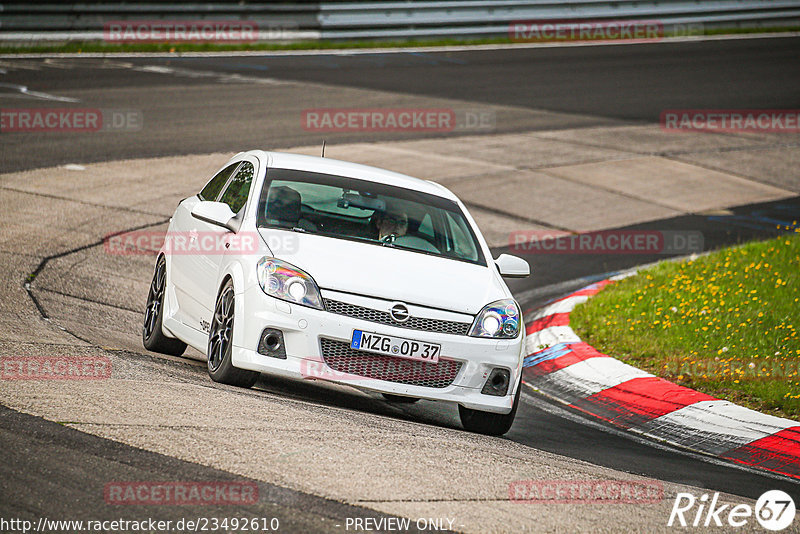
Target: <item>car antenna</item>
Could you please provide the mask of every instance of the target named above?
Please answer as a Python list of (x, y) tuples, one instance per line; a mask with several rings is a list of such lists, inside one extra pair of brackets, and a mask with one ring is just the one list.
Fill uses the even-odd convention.
[(325, 140), (323, 139), (321, 154), (321, 157), (325, 158)]

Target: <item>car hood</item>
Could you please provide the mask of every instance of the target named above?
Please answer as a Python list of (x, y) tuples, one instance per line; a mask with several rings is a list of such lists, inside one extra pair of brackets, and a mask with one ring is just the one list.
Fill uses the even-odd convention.
[(504, 284), (488, 267), (401, 249), (315, 235), (261, 228), (259, 231), (276, 258), (286, 261), (310, 274), (321, 288), (410, 303), (475, 315), (488, 303), (511, 296)]

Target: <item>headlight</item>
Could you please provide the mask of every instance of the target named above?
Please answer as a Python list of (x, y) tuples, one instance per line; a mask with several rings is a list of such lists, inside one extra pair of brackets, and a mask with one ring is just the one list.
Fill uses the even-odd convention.
[(469, 332), (469, 336), (478, 337), (503, 338), (508, 339), (517, 337), (520, 329), (520, 324), (519, 309), (516, 303), (513, 299), (504, 299), (492, 303), (486, 306), (476, 317)]
[(264, 257), (257, 263), (257, 275), (262, 290), (267, 294), (273, 297), (290, 302), (319, 309), (324, 309), (318, 287), (312, 277), (303, 271), (283, 261), (269, 257)]

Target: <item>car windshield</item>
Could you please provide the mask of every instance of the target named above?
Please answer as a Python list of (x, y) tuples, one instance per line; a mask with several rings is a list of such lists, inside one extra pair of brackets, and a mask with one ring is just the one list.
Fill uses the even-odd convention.
[(390, 246), (482, 265), (486, 264), (476, 237), (458, 204), (442, 197), (393, 186), (345, 177), (288, 169), (270, 169), (259, 200), (257, 225), (266, 228), (279, 228), (343, 239), (355, 240), (382, 246)]

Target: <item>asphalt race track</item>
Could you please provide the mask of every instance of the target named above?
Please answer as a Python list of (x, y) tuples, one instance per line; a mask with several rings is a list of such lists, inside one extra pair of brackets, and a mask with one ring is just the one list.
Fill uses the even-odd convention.
[[(256, 390), (244, 392), (212, 384), (197, 360), (150, 355), (120, 332), (136, 332), (153, 256), (94, 267), (106, 232), (141, 227), (163, 228), (176, 202), (206, 180), (204, 174), (165, 184), (159, 197), (158, 174), (170, 175), (192, 155), (207, 158), (197, 169), (214, 168), (235, 152), (252, 148), (313, 150), (325, 138), (333, 157), (374, 159), (384, 143), (393, 169), (415, 174), (403, 151), (431, 151), (439, 165), (468, 165), (473, 146), (487, 147), (486, 170), (468, 185), (454, 181), (454, 191), (496, 231), (495, 252), (509, 251), (507, 232), (527, 224), (539, 229), (624, 229), (702, 232), (704, 251), (781, 233), (774, 223), (800, 220), (800, 138), (795, 134), (710, 134), (708, 143), (668, 144), (658, 131), (659, 114), (666, 109), (800, 109), (800, 36), (627, 45), (452, 51), (186, 57), (55, 58), (0, 58), (0, 105), (3, 109), (78, 106), (107, 110), (131, 110), (144, 120), (138, 127), (109, 132), (63, 133), (0, 132), (0, 204), (5, 212), (27, 205), (20, 213), (71, 228), (53, 235), (30, 236), (34, 224), (0, 230), (0, 249), (10, 270), (0, 308), (5, 326), (33, 320), (44, 330), (61, 327), (86, 354), (106, 354), (137, 389), (153, 379), (173, 384), (148, 402), (156, 418), (164, 416), (163, 431), (181, 433), (176, 406), (203, 414), (184, 450), (202, 450), (207, 404), (180, 397), (183, 386), (201, 388), (204, 400), (225, 399), (226, 414), (239, 417), (233, 398), (256, 414), (261, 402), (275, 403), (310, 417), (295, 441), (333, 420), (368, 443), (370, 425), (377, 424), (389, 456), (403, 433), (415, 433), (443, 446), (459, 443), (448, 459), (468, 466), (461, 439), (486, 452), (496, 446), (510, 457), (555, 464), (549, 478), (576, 477), (558, 469), (577, 469), (585, 479), (624, 473), (754, 500), (769, 489), (782, 489), (800, 503), (800, 483), (631, 437), (589, 421), (527, 390), (512, 430), (501, 440), (463, 435), (454, 410), (427, 402), (402, 407), (344, 388), (261, 378)], [(56, 391), (35, 402), (37, 392), (0, 385), (0, 442), (11, 454), (0, 469), (0, 517), (180, 518), (188, 515), (224, 516), (226, 507), (112, 508), (96, 497), (108, 480), (242, 480), (243, 466), (214, 460), (218, 449), (207, 449), (208, 458), (179, 450), (161, 454), (158, 433), (149, 441), (130, 437), (146, 416), (133, 407), (108, 429), (62, 417), (70, 411)], [(377, 497), (350, 497), (348, 483), (361, 466), (337, 467), (328, 477), (292, 466), (291, 451), (283, 451), (287, 476), (276, 466), (252, 474), (262, 499), (247, 517), (278, 516), (285, 531), (342, 532), (347, 517), (444, 516), (449, 506), (461, 518), (454, 530), (485, 531), (487, 526), (464, 510), (480, 502), (491, 507), (500, 497), (424, 496), (416, 499), (376, 486)], [(663, 193), (670, 201), (652, 202), (653, 211), (634, 218), (563, 219), (558, 206), (582, 199), (545, 191), (549, 180), (577, 181), (566, 167), (624, 163), (633, 155), (724, 175), (742, 188), (724, 207), (694, 209), (692, 190)], [(300, 118), (304, 109), (339, 108), (451, 108), (492, 118), (491, 127), (466, 127), (453, 132), (320, 132), (305, 127)], [(527, 310), (605, 275), (662, 259), (664, 255), (576, 254), (527, 256), (535, 274), (530, 279), (509, 284)], [(515, 206), (510, 192), (485, 195), (483, 176), (500, 181), (517, 171), (549, 177), (537, 186), (553, 213)], [(0, 339), (3, 354), (40, 354), (68, 343), (50, 333), (34, 340), (8, 334)], [(597, 524), (607, 531), (665, 528), (670, 502), (663, 513), (613, 524), (613, 514), (601, 512)], [(131, 182), (131, 198), (115, 173), (126, 167), (117, 160), (144, 160), (135, 173), (152, 186), (146, 201)], [(542, 529), (578, 530), (594, 523), (563, 508)], [(70, 164), (96, 169), (92, 188), (68, 178), (58, 190), (63, 170), (50, 170)], [(629, 190), (601, 190), (622, 202), (609, 210), (632, 214), (644, 197)], [(538, 143), (532, 153), (553, 163), (521, 163), (526, 145), (505, 142), (520, 139)], [(125, 406), (122, 393), (97, 391), (96, 406)], [(90, 208), (93, 227), (71, 226), (69, 211)], [(115, 296), (113, 271), (117, 268), (132, 296)], [(256, 428), (255, 417), (241, 427), (240, 441)], [(562, 148), (574, 151), (571, 160), (559, 160)], [(52, 411), (35, 407), (49, 399), (53, 401)], [(294, 483), (304, 472), (308, 486)], [(346, 440), (347, 432), (328, 438)], [(532, 518), (526, 529), (538, 530)]]
[[(0, 68), (7, 70), (2, 83), (23, 85), (57, 95), (64, 92), (90, 96), (95, 107), (141, 109), (147, 125), (143, 130), (110, 136), (75, 135), (64, 139), (36, 138), (35, 134), (17, 135), (3, 142), (2, 172), (68, 163), (240, 150), (266, 146), (279, 148), (321, 143), (323, 136), (333, 143), (419, 137), (419, 133), (338, 133), (335, 137), (302, 130), (296, 109), (319, 107), (360, 107), (385, 105), (426, 107), (442, 99), (456, 99), (475, 109), (497, 109), (495, 133), (618, 124), (656, 123), (663, 108), (737, 108), (792, 109), (800, 105), (798, 59), (799, 38), (783, 38), (568, 48), (540, 48), (481, 52), (347, 53), (340, 55), (294, 55), (279, 57), (137, 58), (22, 60), (0, 60)], [(29, 144), (47, 141), (48, 150), (30, 158)], [(266, 89), (284, 81), (304, 82), (277, 93)], [(24, 99), (25, 106), (46, 106), (46, 100)], [(11, 97), (16, 91), (12, 87), (0, 86), (0, 94)], [(532, 115), (521, 110), (545, 112)]]

